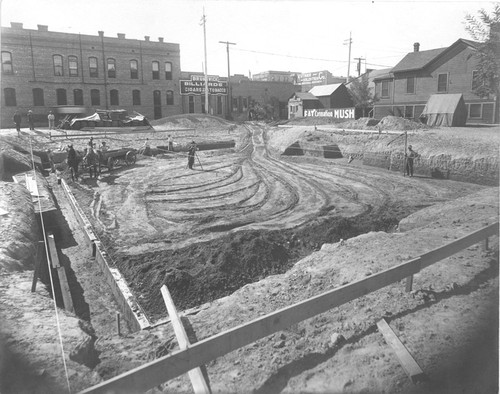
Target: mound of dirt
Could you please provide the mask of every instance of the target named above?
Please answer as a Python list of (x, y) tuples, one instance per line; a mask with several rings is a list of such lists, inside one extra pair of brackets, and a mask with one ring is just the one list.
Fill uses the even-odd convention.
[(27, 171), (31, 170), (31, 164), (29, 158), (21, 153), (13, 149), (5, 149), (0, 152), (0, 180), (8, 181), (12, 181), (12, 176), (18, 173)]
[(205, 127), (230, 126), (231, 124), (223, 119), (218, 117), (208, 115), (198, 114), (185, 114), (181, 115), (176, 115), (154, 120), (150, 122), (152, 126), (172, 126), (176, 128), (180, 126), (194, 128)]
[(380, 126), (382, 130), (411, 130), (428, 129), (429, 127), (425, 124), (400, 117), (392, 116), (386, 116), (379, 122), (378, 126)]
[(360, 118), (356, 120), (353, 120), (340, 123), (339, 126), (340, 127), (347, 129), (352, 129), (365, 130), (376, 129), (376, 127), (380, 122), (381, 121), (373, 118), (368, 118), (364, 117), (366, 118)]

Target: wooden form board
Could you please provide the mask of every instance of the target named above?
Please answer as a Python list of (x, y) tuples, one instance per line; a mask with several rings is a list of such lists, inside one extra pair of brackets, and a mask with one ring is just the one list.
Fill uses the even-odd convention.
[(388, 324), (385, 319), (381, 319), (377, 324), (378, 329), (382, 334), (388, 345), (390, 345), (399, 360), (401, 365), (413, 383), (423, 380), (425, 376), (424, 373), (413, 357)]
[(64, 308), (70, 312), (74, 313), (74, 308), (72, 300), (71, 293), (69, 285), (64, 267), (60, 265), (56, 248), (54, 236), (52, 233), (49, 233), (47, 237), (47, 243), (52, 266), (56, 271), (58, 275), (62, 296), (63, 298)]
[[(175, 334), (181, 350), (188, 348), (190, 344), (189, 339), (179, 316), (167, 287), (163, 284), (161, 291)], [(192, 384), (194, 392), (197, 394), (209, 394), (210, 390), (200, 367), (187, 371)]]
[(81, 393), (136, 392), (142, 392), (185, 373), (194, 368), (205, 364), (216, 358), (242, 347), (290, 326), (377, 290), (419, 272), (422, 268), (430, 265), (499, 232), (499, 223), (495, 223), (414, 259), (368, 277), (332, 290), (285, 308), (276, 311), (193, 344), (186, 349), (177, 351), (129, 371), (85, 390)]

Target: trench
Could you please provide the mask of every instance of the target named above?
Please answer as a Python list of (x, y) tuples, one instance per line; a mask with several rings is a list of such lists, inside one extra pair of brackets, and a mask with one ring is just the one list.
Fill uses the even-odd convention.
[(137, 255), (128, 255), (117, 252), (113, 247), (112, 242), (103, 235), (101, 239), (116, 265), (127, 281), (151, 321), (164, 318), (167, 314), (160, 291), (161, 286), (165, 284), (168, 288), (178, 309), (183, 310), (193, 308), (231, 294), (246, 284), (261, 280), (270, 275), (282, 274), (288, 270), (297, 262), (315, 251), (319, 250), (324, 243), (334, 243), (372, 231), (392, 232), (401, 220), (420, 208), (398, 204), (388, 204), (377, 208), (369, 209), (360, 215), (350, 218), (340, 217), (320, 216), (313, 221), (293, 229), (284, 230), (236, 231), (211, 241), (191, 245), (183, 248), (144, 253)]

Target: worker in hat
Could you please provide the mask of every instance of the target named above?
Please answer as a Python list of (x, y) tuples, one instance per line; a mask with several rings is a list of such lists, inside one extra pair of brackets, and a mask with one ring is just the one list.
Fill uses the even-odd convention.
[(75, 150), (72, 144), (68, 145), (67, 163), (69, 167), (71, 172), (71, 176), (73, 181), (78, 179), (78, 158)]
[(413, 177), (414, 161), (419, 155), (417, 152), (412, 149), (412, 145), (408, 145), (408, 150), (405, 156), (406, 156), (406, 172), (409, 177)]
[(188, 167), (189, 169), (193, 169), (195, 154), (198, 149), (196, 145), (195, 141), (192, 141), (190, 145), (188, 147)]
[(28, 121), (29, 127), (30, 130), (34, 130), (34, 115), (32, 111), (33, 110), (29, 110), (27, 114)]

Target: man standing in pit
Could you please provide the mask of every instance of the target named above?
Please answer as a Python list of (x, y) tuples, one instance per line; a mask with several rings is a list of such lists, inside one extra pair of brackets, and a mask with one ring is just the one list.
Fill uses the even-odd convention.
[(168, 138), (168, 151), (172, 151), (172, 153), (174, 149), (173, 148), (173, 139), (171, 135), (169, 133)]
[(55, 125), (55, 116), (51, 110), (48, 115), (48, 118), (49, 130), (53, 130)]
[(195, 154), (198, 149), (196, 145), (195, 141), (192, 141), (190, 145), (188, 147), (188, 167), (189, 169), (193, 169)]
[(408, 151), (406, 155), (406, 172), (409, 177), (413, 177), (414, 161), (418, 156), (418, 153), (412, 149), (412, 145), (408, 145)]
[(21, 123), (21, 116), (19, 112), (20, 111), (16, 111), (13, 117), (13, 120), (16, 126), (16, 129), (18, 133), (18, 137), (19, 136), (21, 129), (20, 131)]
[(30, 130), (34, 130), (34, 116), (32, 110), (29, 110), (27, 115), (29, 127)]
[(72, 144), (71, 143), (68, 147), (67, 163), (70, 168), (71, 176), (73, 181), (78, 179), (78, 158), (75, 150)]

